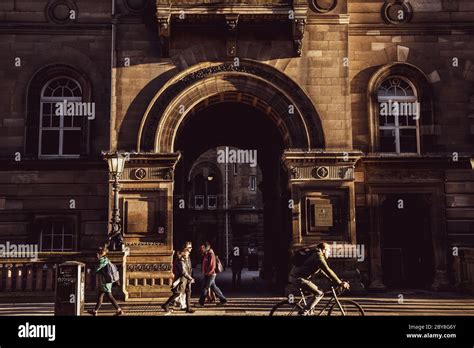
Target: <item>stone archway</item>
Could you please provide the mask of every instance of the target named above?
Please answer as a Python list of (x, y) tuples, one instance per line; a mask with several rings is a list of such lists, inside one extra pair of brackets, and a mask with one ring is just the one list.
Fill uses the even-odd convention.
[[(181, 154), (176, 145), (179, 131), (186, 122), (201, 111), (222, 103), (238, 104), (255, 109), (274, 131), (274, 139), (279, 139), (278, 154), (272, 149), (272, 164), (264, 167), (263, 171), (281, 173), (270, 178), (267, 189), (275, 197), (266, 201), (274, 208), (267, 216), (287, 216), (283, 233), (278, 238), (287, 240), (286, 248), (296, 244), (309, 244), (320, 238), (311, 234), (303, 220), (309, 195), (327, 195), (337, 200), (344, 199), (344, 217), (335, 240), (351, 242), (355, 241), (354, 198), (354, 165), (361, 154), (353, 152), (326, 151), (324, 134), (316, 108), (300, 86), (275, 68), (249, 60), (241, 60), (239, 65), (228, 63), (202, 63), (180, 73), (163, 86), (150, 103), (142, 119), (137, 138), (137, 153), (131, 155), (123, 176), (121, 196), (124, 225), (124, 241), (131, 248), (127, 263), (126, 288), (130, 297), (153, 297), (155, 293), (168, 292), (172, 277), (171, 268), (171, 258), (173, 250), (173, 215), (176, 208), (175, 192)], [(288, 249), (273, 249), (274, 258), (286, 256)], [(262, 131), (262, 136), (258, 137), (260, 146), (265, 146), (266, 131)], [(272, 222), (268, 232), (277, 224)], [(284, 274), (279, 271), (280, 281)], [(292, 210), (288, 210), (290, 200)], [(188, 133), (191, 138), (195, 133)]]
[(244, 103), (248, 103), (262, 109), (277, 122), (284, 138), (286, 147), (308, 150), (318, 148), (324, 148), (325, 141), (319, 116), (312, 102), (296, 83), (276, 69), (263, 64), (245, 60), (241, 60), (238, 66), (232, 63), (205, 63), (189, 69), (177, 76), (165, 85), (155, 97), (148, 108), (142, 121), (139, 133), (137, 147), (139, 151), (152, 151), (158, 153), (169, 153), (174, 151), (174, 140), (180, 124), (187, 115), (194, 112), (199, 103), (212, 97), (233, 99)]

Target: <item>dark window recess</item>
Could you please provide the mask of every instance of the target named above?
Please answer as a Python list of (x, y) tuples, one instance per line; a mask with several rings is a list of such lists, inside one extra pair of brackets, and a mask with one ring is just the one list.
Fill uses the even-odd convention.
[(67, 220), (42, 220), (37, 223), (37, 231), (39, 238), (40, 251), (44, 252), (65, 251), (71, 251), (75, 249), (75, 225), (73, 221)]

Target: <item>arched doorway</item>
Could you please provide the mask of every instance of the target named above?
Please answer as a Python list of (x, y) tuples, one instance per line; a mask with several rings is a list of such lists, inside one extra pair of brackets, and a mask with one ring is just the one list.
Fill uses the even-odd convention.
[[(354, 163), (358, 159), (359, 153), (324, 151), (324, 137), (319, 116), (311, 100), (297, 84), (275, 68), (257, 62), (241, 60), (239, 66), (232, 63), (201, 63), (173, 77), (163, 86), (150, 103), (142, 119), (137, 139), (137, 153), (132, 155), (124, 174), (121, 195), (124, 205), (124, 240), (131, 246), (127, 269), (127, 289), (131, 297), (148, 297), (157, 292), (168, 292), (172, 277), (171, 264), (173, 250), (189, 239), (199, 244), (210, 238), (225, 261), (233, 244), (242, 243), (242, 247), (258, 255), (257, 267), (264, 278), (280, 284), (286, 283), (288, 268), (288, 250), (291, 246), (313, 243), (321, 237), (311, 229), (305, 215), (305, 207), (311, 195), (344, 195), (352, 207), (338, 227), (335, 239), (351, 241), (355, 238), (353, 200)], [(256, 210), (251, 212), (232, 203), (227, 208), (222, 205), (226, 170), (216, 159), (216, 152), (224, 148), (256, 154), (256, 169), (246, 174), (256, 176), (248, 184), (255, 190)], [(248, 195), (241, 194), (241, 200), (249, 202)], [(240, 235), (240, 241), (234, 238), (233, 232)]]
[(253, 261), (253, 253), (257, 253), (257, 269), (264, 278), (277, 282), (283, 282), (286, 276), (287, 257), (291, 239), (290, 212), (286, 207), (289, 198), (287, 174), (280, 161), (284, 150), (283, 140), (276, 126), (269, 117), (253, 106), (242, 103), (223, 101), (201, 108), (185, 119), (178, 131), (174, 148), (182, 154), (176, 168), (174, 194), (174, 247), (178, 249), (185, 240), (192, 240), (196, 246), (209, 240), (223, 261), (229, 265), (233, 249), (237, 246), (244, 259), (244, 268), (256, 270)]

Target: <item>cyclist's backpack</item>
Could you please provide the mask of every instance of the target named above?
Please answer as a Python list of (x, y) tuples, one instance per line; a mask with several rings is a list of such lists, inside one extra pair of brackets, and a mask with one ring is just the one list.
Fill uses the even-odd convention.
[(215, 255), (216, 262), (215, 271), (216, 273), (220, 273), (224, 271), (224, 268), (222, 263), (217, 255)]
[(105, 267), (104, 268), (104, 277), (105, 283), (113, 283), (117, 282), (120, 278), (119, 272), (117, 266), (111, 262), (109, 261)]
[(294, 266), (299, 267), (303, 265), (306, 261), (312, 254), (315, 251), (307, 248), (300, 248), (302, 249), (295, 250), (293, 253), (291, 261)]

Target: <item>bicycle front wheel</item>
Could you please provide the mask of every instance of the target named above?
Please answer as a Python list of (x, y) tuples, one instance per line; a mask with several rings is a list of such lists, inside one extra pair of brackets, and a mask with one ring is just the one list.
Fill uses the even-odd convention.
[(270, 316), (297, 316), (301, 314), (297, 313), (303, 308), (297, 303), (289, 303), (287, 299), (283, 301), (278, 303), (271, 309)]
[[(338, 300), (341, 305), (341, 307), (340, 308), (336, 301), (330, 308), (328, 312), (328, 316), (363, 316), (365, 315), (364, 311), (360, 305), (356, 302), (351, 300)], [(342, 306), (342, 310), (341, 312), (341, 308)]]

